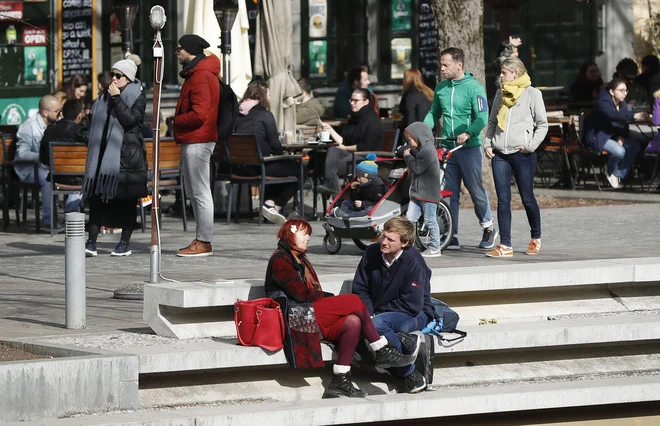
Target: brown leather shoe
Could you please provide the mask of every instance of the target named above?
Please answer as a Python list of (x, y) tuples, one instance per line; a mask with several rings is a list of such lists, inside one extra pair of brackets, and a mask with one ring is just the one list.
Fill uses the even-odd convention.
[(182, 257), (197, 257), (210, 256), (213, 254), (212, 247), (210, 243), (200, 241), (195, 238), (189, 246), (181, 249), (177, 251), (177, 256)]

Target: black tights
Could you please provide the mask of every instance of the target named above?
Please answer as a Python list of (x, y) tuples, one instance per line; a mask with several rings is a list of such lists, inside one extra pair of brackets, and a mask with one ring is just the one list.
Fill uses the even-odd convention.
[[(100, 225), (90, 224), (88, 226), (89, 239), (92, 243), (96, 244), (100, 230)], [(122, 228), (121, 240), (126, 242), (128, 244), (132, 235), (133, 231), (133, 225), (131, 222), (131, 226), (126, 226)]]

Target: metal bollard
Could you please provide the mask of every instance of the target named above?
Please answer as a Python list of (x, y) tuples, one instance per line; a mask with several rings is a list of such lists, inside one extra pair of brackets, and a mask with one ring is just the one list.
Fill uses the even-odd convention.
[(78, 329), (86, 327), (86, 290), (85, 255), (85, 213), (65, 213), (66, 226), (65, 241), (65, 301), (66, 321), (65, 325), (67, 329)]

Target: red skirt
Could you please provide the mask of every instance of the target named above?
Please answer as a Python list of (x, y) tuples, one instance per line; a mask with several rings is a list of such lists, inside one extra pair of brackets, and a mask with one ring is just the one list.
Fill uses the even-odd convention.
[(320, 299), (312, 303), (319, 328), (324, 339), (333, 342), (337, 342), (341, 334), (342, 327), (346, 317), (361, 310), (367, 310), (361, 299), (356, 294), (341, 294), (343, 295), (334, 296)]

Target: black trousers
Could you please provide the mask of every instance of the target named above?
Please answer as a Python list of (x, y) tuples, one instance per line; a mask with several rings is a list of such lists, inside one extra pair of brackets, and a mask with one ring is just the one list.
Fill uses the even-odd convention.
[[(324, 185), (337, 193), (341, 190), (339, 178), (342, 177), (346, 177), (352, 165), (352, 153), (336, 147), (330, 147), (327, 152), (324, 167)], [(356, 162), (363, 160), (364, 156), (357, 155), (356, 158)]]
[[(300, 186), (300, 182), (294, 183), (273, 184), (265, 186), (264, 196), (264, 200), (273, 200), (275, 204), (280, 207), (284, 207), (295, 194)], [(300, 171), (300, 166), (298, 162), (294, 160), (285, 160), (266, 164), (266, 175), (274, 177), (283, 177), (294, 176), (299, 177)], [(307, 166), (303, 164), (303, 180), (307, 173)]]

